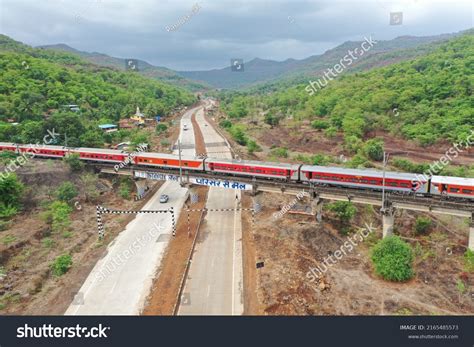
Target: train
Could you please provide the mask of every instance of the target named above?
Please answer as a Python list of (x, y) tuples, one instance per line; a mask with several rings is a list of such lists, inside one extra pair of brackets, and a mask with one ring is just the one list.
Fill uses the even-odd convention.
[(147, 152), (140, 152), (132, 153), (120, 150), (89, 148), (75, 148), (59, 146), (6, 143), (0, 142), (0, 151), (7, 151), (20, 155), (33, 152), (35, 157), (44, 158), (61, 158), (73, 154), (77, 154), (80, 160), (91, 163), (100, 163), (113, 164), (116, 168), (131, 165), (140, 168), (158, 168), (168, 170), (178, 170), (181, 162), (181, 169), (190, 172), (200, 172), (212, 174), (218, 176), (229, 176), (251, 178), (266, 179), (275, 181), (370, 190), (384, 190), (399, 194), (430, 196), (438, 196), (444, 198), (474, 201), (474, 178), (466, 178), (432, 175), (428, 177), (412, 173), (392, 172), (384, 172), (371, 169), (355, 169), (299, 164), (278, 163), (247, 160), (212, 158), (200, 158), (189, 156), (181, 156), (170, 154)]

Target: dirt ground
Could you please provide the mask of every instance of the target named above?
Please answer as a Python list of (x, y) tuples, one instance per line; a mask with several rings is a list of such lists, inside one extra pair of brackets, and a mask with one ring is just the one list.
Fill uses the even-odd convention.
[[(282, 195), (276, 199), (275, 194), (262, 194), (255, 197), (264, 208), (256, 217), (256, 228), (245, 244), (246, 252), (248, 243), (253, 243), (255, 254), (248, 254), (249, 262), (264, 261), (264, 267), (253, 271), (256, 275), (256, 289), (251, 282), (246, 288), (257, 293), (257, 300), (249, 299), (246, 314), (287, 315), (363, 315), (474, 314), (474, 277), (464, 271), (462, 257), (467, 245), (467, 227), (463, 220), (455, 218), (436, 218), (437, 225), (427, 236), (415, 237), (411, 232), (415, 218), (412, 214), (405, 212), (395, 218), (396, 228), (402, 237), (406, 237), (415, 249), (415, 277), (407, 283), (391, 283), (383, 280), (374, 275), (370, 259), (369, 247), (381, 236), (381, 222), (378, 216), (370, 207), (357, 205), (359, 211), (353, 225), (363, 227), (367, 223), (376, 229), (373, 233), (335, 264), (329, 267), (319, 281), (307, 276), (310, 269), (321, 265), (325, 257), (340, 248), (347, 238), (338, 232), (335, 219), (328, 213), (323, 214), (323, 223), (317, 224), (313, 216), (297, 216), (288, 213), (275, 222), (271, 215), (278, 210), (280, 205), (290, 202), (294, 198)], [(462, 294), (457, 287), (459, 280), (464, 283), (466, 289)], [(250, 204), (250, 198), (244, 200), (244, 204)]]
[[(95, 264), (105, 254), (107, 246), (134, 216), (104, 216), (106, 235), (103, 241), (98, 241), (96, 210), (97, 204), (116, 209), (139, 209), (146, 203), (147, 198), (140, 201), (126, 200), (118, 196), (113, 180), (101, 178), (97, 181), (96, 187), (100, 194), (95, 201), (85, 201), (77, 175), (73, 173), (60, 161), (34, 160), (16, 172), (29, 189), (25, 199), (24, 210), (11, 221), (8, 228), (0, 233), (0, 265), (4, 270), (5, 276), (0, 277), (0, 314), (42, 315), (63, 314)], [(42, 218), (42, 203), (51, 199), (52, 192), (64, 181), (71, 181), (80, 189), (71, 217), (70, 231), (63, 233), (51, 232), (49, 226)], [(72, 267), (62, 277), (54, 277), (50, 270), (50, 265), (56, 257), (63, 254), (71, 254), (73, 263)], [(161, 183), (155, 183), (147, 197), (151, 196)]]
[[(179, 295), (183, 280), (187, 274), (188, 266), (189, 262), (199, 230), (202, 215), (199, 213), (189, 213), (189, 222), (185, 206), (180, 214), (180, 217), (177, 223), (177, 228), (176, 235), (168, 245), (157, 275), (152, 286), (151, 292), (147, 299), (142, 315), (174, 315), (178, 304)], [(189, 207), (196, 209), (202, 209), (205, 205), (207, 198), (208, 187), (201, 187), (196, 189), (196, 192), (199, 196), (199, 202)]]

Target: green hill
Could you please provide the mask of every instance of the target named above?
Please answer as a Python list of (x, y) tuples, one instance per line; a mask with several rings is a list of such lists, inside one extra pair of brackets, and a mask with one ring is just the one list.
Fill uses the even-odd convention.
[[(187, 79), (181, 76), (173, 70), (163, 67), (155, 66), (143, 60), (137, 60), (138, 69), (138, 73), (148, 77), (180, 87), (184, 88), (190, 91), (202, 91), (210, 88), (210, 86)], [(125, 60), (120, 58), (110, 56), (105, 54), (94, 52), (86, 52), (77, 50), (65, 44), (39, 46), (38, 48), (61, 52), (65, 52), (76, 55), (96, 65), (110, 67), (119, 70), (125, 70)]]
[(474, 127), (474, 98), (472, 97), (474, 77), (474, 36), (471, 31), (461, 37), (453, 39), (441, 45), (431, 53), (406, 61), (368, 71), (342, 75), (328, 83), (326, 87), (310, 95), (307, 90), (308, 82), (289, 88), (285, 85), (277, 86), (278, 92), (261, 95), (255, 95), (251, 93), (225, 94), (223, 107), (231, 117), (242, 117), (248, 115), (266, 113), (268, 122), (273, 124), (291, 115), (296, 121), (311, 120), (315, 128), (323, 129), (328, 137), (342, 131), (347, 146), (367, 139), (373, 130), (386, 131), (405, 139), (415, 140), (422, 145), (428, 145), (442, 139), (456, 141), (467, 136)]
[[(189, 92), (174, 86), (144, 77), (134, 72), (122, 72), (92, 64), (72, 54), (32, 48), (1, 35), (0, 40), (0, 126), (0, 141), (32, 142), (42, 139), (47, 129), (55, 128), (57, 132), (67, 133), (69, 145), (97, 145), (105, 140), (97, 129), (98, 123), (115, 122), (134, 113), (138, 105), (146, 116), (166, 115), (185, 105), (192, 104), (196, 100)], [(65, 105), (77, 104), (81, 112), (72, 112)], [(7, 123), (9, 119), (19, 123), (17, 126)]]

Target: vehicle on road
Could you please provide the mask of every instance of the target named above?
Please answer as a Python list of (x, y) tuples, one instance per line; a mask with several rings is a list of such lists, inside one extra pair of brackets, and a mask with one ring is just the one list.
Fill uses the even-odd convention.
[(187, 124), (183, 124), (183, 130), (186, 131), (188, 130), (188, 128)]
[(166, 194), (162, 194), (160, 197), (160, 203), (167, 203), (169, 200), (169, 196)]

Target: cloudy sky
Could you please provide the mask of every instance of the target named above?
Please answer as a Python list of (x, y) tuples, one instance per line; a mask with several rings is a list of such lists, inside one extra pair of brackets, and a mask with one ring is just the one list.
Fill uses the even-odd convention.
[[(143, 59), (153, 64), (179, 70), (194, 70), (227, 67), (231, 58), (242, 58), (246, 61), (256, 57), (277, 60), (292, 58), (301, 59), (322, 52), (348, 40), (360, 40), (371, 34), (376, 40), (389, 39), (404, 35), (414, 35), (421, 36), (455, 32), (473, 27), (474, 2), (470, 0), (401, 0), (397, 1), (377, 0), (354, 1), (328, 0), (301, 1), (297, 0), (190, 0), (0, 0), (0, 32), (22, 42), (32, 45), (65, 43), (77, 49), (104, 53), (118, 57)], [(390, 12), (403, 12), (402, 25), (390, 25)]]

